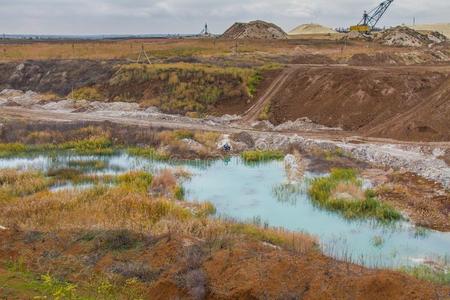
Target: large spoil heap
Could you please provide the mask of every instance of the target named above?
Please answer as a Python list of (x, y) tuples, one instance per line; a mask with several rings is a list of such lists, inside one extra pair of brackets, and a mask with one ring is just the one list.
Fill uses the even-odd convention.
[(247, 23), (236, 23), (231, 26), (222, 36), (223, 39), (264, 39), (268, 40), (279, 39), (287, 39), (287, 34), (279, 27), (274, 24), (258, 20)]
[(318, 24), (310, 23), (312, 24), (303, 24), (298, 26), (292, 30), (287, 34), (292, 35), (299, 35), (318, 34), (330, 34), (335, 33), (337, 32), (328, 27)]
[(390, 46), (422, 47), (431, 44), (438, 44), (446, 41), (448, 39), (444, 35), (436, 31), (425, 34), (404, 26), (396, 26), (398, 27), (391, 28), (379, 33), (375, 36), (375, 40), (380, 41), (382, 44)]

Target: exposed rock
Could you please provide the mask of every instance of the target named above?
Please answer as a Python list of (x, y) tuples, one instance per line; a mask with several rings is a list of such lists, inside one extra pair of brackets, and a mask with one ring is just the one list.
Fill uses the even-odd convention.
[(398, 27), (391, 28), (379, 33), (375, 36), (375, 40), (380, 42), (385, 45), (394, 46), (416, 47), (420, 47), (429, 45), (435, 43), (441, 43), (447, 40), (445, 36), (437, 32), (433, 32), (428, 34), (423, 34), (413, 29), (407, 27), (401, 26), (396, 26)]
[(29, 107), (39, 103), (42, 99), (40, 95), (37, 93), (31, 91), (23, 92), (18, 90), (6, 89), (0, 92), (0, 104), (7, 105), (20, 106)]
[(95, 101), (94, 102), (90, 102), (89, 105), (88, 111), (115, 111), (126, 112), (135, 111), (139, 110), (139, 104), (135, 103), (123, 102), (113, 102), (109, 103), (105, 102)]
[(46, 104), (45, 104), (41, 107), (47, 110), (51, 110), (68, 111), (72, 111), (78, 108), (74, 100), (70, 100), (66, 99), (64, 100), (63, 100), (55, 102), (50, 102)]
[(227, 39), (264, 39), (268, 40), (273, 39), (287, 39), (287, 35), (281, 28), (274, 24), (258, 20), (247, 23), (236, 23), (231, 26), (222, 36), (222, 38)]
[(402, 146), (387, 144), (382, 145), (376, 144), (357, 144), (327, 140), (308, 139), (297, 135), (285, 135), (273, 133), (252, 133), (255, 143), (255, 148), (263, 150), (270, 149), (275, 149), (286, 150), (291, 146), (295, 146), (305, 150), (314, 149), (318, 147), (325, 150), (332, 150), (338, 147), (349, 153), (353, 157), (358, 160), (399, 170), (404, 170), (412, 172), (431, 180), (441, 183), (445, 189), (450, 189), (450, 167), (442, 160), (424, 152), (419, 148), (409, 148)]
[(279, 125), (274, 128), (275, 131), (305, 130), (307, 131), (312, 130), (331, 130), (329, 129), (338, 130), (343, 130), (340, 128), (331, 128), (321, 125), (312, 122), (309, 118), (305, 117), (298, 119), (294, 121), (288, 121)]
[(305, 170), (305, 165), (302, 159), (302, 158), (298, 152), (297, 152), (293, 154), (287, 154), (284, 159), (284, 166), (289, 183), (295, 182), (299, 182), (303, 177)]
[(270, 131), (274, 129), (274, 125), (269, 121), (265, 120), (263, 121), (258, 121), (251, 124), (251, 127), (255, 129), (261, 130), (265, 130)]
[(187, 138), (183, 138), (185, 139), (180, 140), (188, 146), (189, 150), (195, 151), (199, 151), (206, 150), (205, 146), (204, 146), (196, 141), (192, 139)]
[(236, 142), (240, 142), (245, 144), (250, 148), (254, 147), (255, 143), (251, 135), (247, 132), (245, 132), (243, 131), (232, 135), (232, 140)]

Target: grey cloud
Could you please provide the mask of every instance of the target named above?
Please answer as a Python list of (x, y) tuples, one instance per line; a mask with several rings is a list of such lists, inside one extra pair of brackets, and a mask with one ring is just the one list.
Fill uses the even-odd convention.
[[(122, 34), (155, 33), (198, 33), (206, 20), (214, 32), (220, 33), (234, 22), (261, 19), (277, 23), (286, 30), (303, 23), (316, 22), (333, 27), (346, 26), (358, 22), (363, 11), (375, 7), (382, 0), (245, 0), (165, 0), (137, 0), (133, 1), (119, 0), (81, 0), (77, 1), (63, 0), (0, 0), (0, 33), (71, 34), (86, 34), (115, 33)], [(396, 0), (381, 24), (387, 26), (410, 22), (414, 16), (420, 23), (449, 22), (450, 0), (431, 0), (427, 2), (420, 0)]]

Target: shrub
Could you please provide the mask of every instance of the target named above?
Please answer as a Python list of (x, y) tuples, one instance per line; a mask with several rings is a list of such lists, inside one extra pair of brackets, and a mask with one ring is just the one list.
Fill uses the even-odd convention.
[(256, 94), (257, 88), (260, 83), (263, 79), (263, 78), (260, 72), (257, 71), (252, 74), (252, 75), (248, 77), (247, 82), (247, 91), (249, 96), (252, 97)]
[(94, 101), (104, 100), (105, 98), (102, 94), (102, 93), (98, 91), (95, 87), (83, 87), (73, 91), (70, 95), (73, 99), (78, 100), (96, 100)]
[(258, 117), (258, 120), (269, 120), (270, 118), (271, 106), (271, 102), (268, 102), (263, 108)]
[(245, 151), (241, 153), (241, 157), (244, 161), (245, 162), (256, 162), (274, 160), (279, 160), (283, 159), (284, 155), (283, 152), (274, 150), (248, 150), (250, 151)]

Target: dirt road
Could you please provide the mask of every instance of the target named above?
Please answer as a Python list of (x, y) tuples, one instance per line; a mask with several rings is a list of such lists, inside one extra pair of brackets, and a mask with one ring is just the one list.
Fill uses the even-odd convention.
[(360, 143), (403, 145), (439, 147), (446, 149), (450, 149), (450, 142), (415, 142), (395, 140), (395, 139), (358, 136), (351, 132), (330, 130), (321, 130), (315, 131), (305, 130), (277, 132), (271, 131), (257, 130), (243, 124), (238, 124), (226, 125), (220, 124), (186, 122), (174, 120), (159, 120), (137, 118), (120, 116), (113, 116), (80, 112), (67, 112), (25, 108), (21, 107), (0, 107), (0, 116), (4, 119), (10, 119), (28, 121), (68, 122), (99, 122), (106, 121), (118, 124), (129, 125), (152, 128), (156, 127), (168, 129), (187, 129), (220, 132), (230, 134), (244, 131), (251, 133), (276, 133), (282, 135), (296, 135), (319, 140), (325, 140)]
[(257, 102), (246, 111), (242, 116), (241, 123), (250, 123), (257, 120), (258, 117), (266, 105), (266, 104), (270, 102), (275, 94), (279, 91), (286, 81), (295, 70), (299, 66), (290, 66), (283, 70), (283, 71), (274, 81), (265, 92), (262, 97), (259, 98)]

